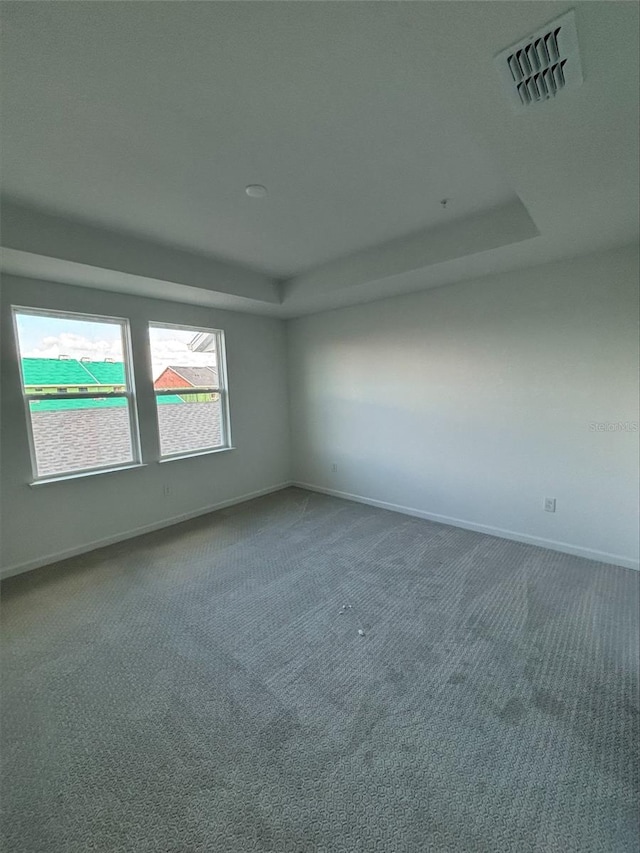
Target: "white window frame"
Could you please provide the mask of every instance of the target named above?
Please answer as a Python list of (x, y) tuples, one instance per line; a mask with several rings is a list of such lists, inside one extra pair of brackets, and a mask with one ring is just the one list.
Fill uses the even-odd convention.
[[(20, 374), (20, 385), (24, 406), (32, 469), (32, 484), (70, 479), (141, 466), (141, 449), (134, 377), (130, 324), (128, 318), (35, 308), (30, 306), (11, 305), (14, 333), (14, 341)], [(17, 321), (18, 314), (26, 315), (102, 323), (109, 323), (120, 326), (122, 335), (125, 378), (125, 390), (120, 392), (82, 392), (71, 394), (58, 392), (26, 394)], [(103, 398), (126, 398), (127, 403), (132, 452), (132, 460), (118, 464), (111, 463), (104, 465), (82, 469), (75, 469), (39, 476), (31, 416), (30, 400), (105, 399)]]
[(150, 330), (154, 328), (193, 332), (194, 335), (199, 333), (210, 334), (214, 335), (218, 378), (218, 386), (194, 386), (188, 390), (181, 389), (186, 394), (218, 393), (221, 405), (221, 418), (222, 444), (195, 450), (180, 451), (170, 454), (162, 454), (157, 397), (162, 396), (173, 396), (179, 393), (179, 389), (156, 389), (151, 376), (151, 382), (154, 395), (156, 415), (156, 428), (158, 444), (159, 462), (164, 462), (220, 452), (234, 449), (231, 438), (231, 427), (225, 337), (223, 330), (183, 324), (169, 323), (158, 321), (148, 321), (148, 338), (150, 361), (152, 365), (151, 339)]

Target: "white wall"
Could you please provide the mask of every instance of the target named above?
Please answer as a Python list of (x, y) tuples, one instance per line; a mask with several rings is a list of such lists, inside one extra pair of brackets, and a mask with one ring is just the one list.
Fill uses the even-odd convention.
[[(284, 323), (279, 320), (6, 276), (2, 282), (1, 446), (2, 482), (1, 566), (4, 574), (45, 563), (57, 556), (89, 549), (92, 544), (104, 542), (258, 492), (274, 488), (290, 480), (286, 366), (286, 343)], [(11, 304), (129, 317), (136, 367), (149, 370), (145, 327), (149, 320), (224, 329), (226, 338), (232, 434), (236, 450), (163, 463), (152, 461), (146, 467), (30, 487), (31, 468), (10, 311)], [(150, 383), (141, 376), (137, 380), (142, 448), (146, 459), (157, 458), (155, 403)], [(171, 489), (168, 497), (163, 494), (165, 483)]]
[[(638, 565), (638, 432), (595, 432), (591, 423), (638, 422), (638, 251), (632, 247), (289, 321), (289, 371), (294, 478), (301, 483), (402, 507), (416, 513), (628, 565)], [(1, 568), (6, 573), (31, 566), (285, 483), (290, 479), (284, 323), (271, 319), (6, 276), (2, 288), (1, 440), (2, 490)], [(145, 365), (146, 320), (218, 327), (226, 331), (234, 444), (238, 450), (36, 487), (29, 486), (30, 461), (9, 310), (11, 304), (130, 317), (138, 364)], [(142, 442), (148, 459), (156, 453), (155, 402), (138, 381)], [(542, 512), (542, 497), (557, 497), (557, 514)]]
[[(591, 423), (638, 422), (638, 250), (626, 248), (294, 320), (289, 325), (290, 396), (294, 478), (302, 484), (403, 507), (422, 515), (630, 566), (638, 562), (638, 431), (594, 432)], [(557, 497), (557, 514), (542, 511), (544, 496)]]

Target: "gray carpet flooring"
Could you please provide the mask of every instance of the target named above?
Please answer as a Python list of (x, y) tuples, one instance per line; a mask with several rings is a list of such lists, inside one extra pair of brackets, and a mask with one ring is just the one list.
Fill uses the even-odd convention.
[(3, 588), (3, 793), (5, 850), (15, 853), (155, 852), (294, 853), (425, 853), (429, 851), (607, 851), (638, 851), (638, 573), (294, 489), (288, 490), (10, 580)]

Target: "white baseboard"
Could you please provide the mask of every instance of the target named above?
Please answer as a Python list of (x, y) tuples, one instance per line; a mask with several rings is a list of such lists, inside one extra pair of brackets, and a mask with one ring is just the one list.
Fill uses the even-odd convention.
[(425, 511), (299, 481), (288, 481), (253, 492), (238, 496), (206, 507), (85, 544), (77, 547), (4, 568), (0, 572), (0, 578), (5, 579), (50, 564), (167, 527), (203, 515), (293, 486), (388, 510), (395, 512), (494, 536), (537, 546), (631, 569), (640, 570), (640, 561), (631, 558), (546, 539)]
[(278, 491), (293, 485), (293, 482), (284, 482), (254, 492), (242, 495), (205, 507), (133, 529), (119, 534), (114, 535), (53, 554), (48, 555), (23, 563), (3, 568), (0, 572), (0, 578), (4, 579), (72, 557), (77, 556), (113, 544), (167, 527), (234, 505)]
[(446, 516), (341, 491), (298, 481), (294, 481), (293, 485), (308, 490), (337, 497), (356, 502), (444, 524), (536, 546), (630, 569), (640, 570), (640, 561), (633, 558), (599, 551), (567, 543), (544, 539), (539, 537)]

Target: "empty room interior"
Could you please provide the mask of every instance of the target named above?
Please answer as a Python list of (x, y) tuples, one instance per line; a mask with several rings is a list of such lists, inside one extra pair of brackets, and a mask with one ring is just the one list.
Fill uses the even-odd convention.
[(1, 698), (2, 850), (20, 853), (633, 853), (640, 849), (639, 796), (639, 5), (635, 2), (171, 2), (2, 2), (1, 393)]

